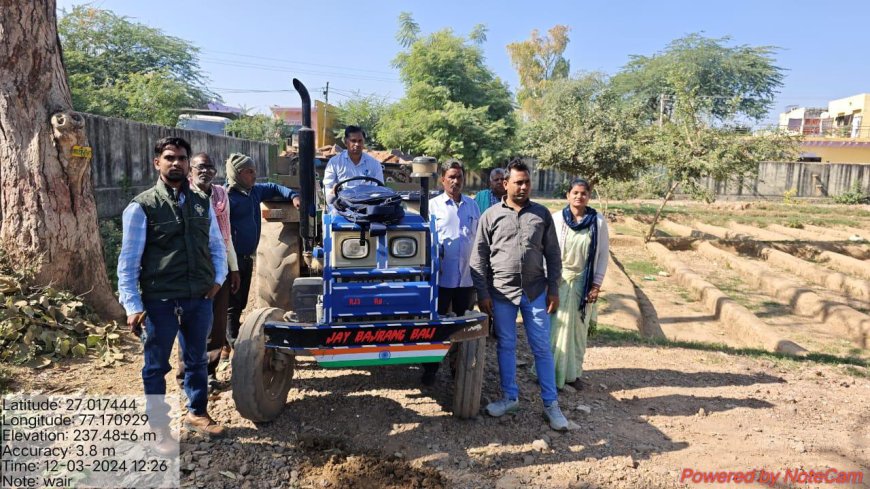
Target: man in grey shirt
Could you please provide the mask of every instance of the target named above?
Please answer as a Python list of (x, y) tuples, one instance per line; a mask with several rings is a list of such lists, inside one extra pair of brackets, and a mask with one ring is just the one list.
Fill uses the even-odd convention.
[(504, 398), (486, 405), (488, 415), (498, 417), (517, 410), (519, 393), (516, 378), (516, 320), (518, 311), (522, 313), (525, 331), (533, 355), (546, 416), (553, 430), (568, 430), (568, 422), (559, 409), (555, 380), (555, 369), (550, 343), (549, 315), (559, 307), (558, 285), (561, 273), (561, 257), (554, 223), (548, 208), (530, 201), (531, 181), (529, 168), (519, 160), (508, 165), (505, 183), (507, 194), (503, 202), (488, 209), (481, 217), (471, 258), (472, 278), (478, 293), (480, 310), (493, 316), (498, 345), (497, 353), (501, 386)]

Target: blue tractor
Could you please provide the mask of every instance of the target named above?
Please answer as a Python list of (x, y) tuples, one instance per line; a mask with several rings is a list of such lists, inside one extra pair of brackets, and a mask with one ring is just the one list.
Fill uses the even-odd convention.
[[(289, 203), (265, 202), (263, 230), (256, 264), (257, 283), (255, 287), (260, 307), (248, 314), (241, 328), (232, 363), (232, 388), (236, 408), (243, 417), (260, 423), (277, 418), (286, 404), (297, 356), (311, 357), (323, 368), (365, 367), (441, 362), (449, 352), (454, 379), (453, 414), (462, 419), (478, 414), (485, 361), (485, 343), (489, 326), (487, 315), (474, 311), (462, 316), (439, 316), (437, 311), (440, 247), (433, 219), (428, 212), (429, 180), (438, 168), (434, 158), (416, 158), (413, 177), (420, 179), (420, 205), (408, 201), (401, 218), (370, 224), (323, 209), (315, 180), (314, 133), (311, 127), (310, 96), (301, 81), (292, 81), (303, 101), (303, 126), (299, 133), (299, 155), (296, 164), (284, 162), (285, 180), (279, 170), (274, 178), (299, 188), (303, 207), (297, 212)], [(346, 186), (347, 181), (337, 184), (338, 195), (361, 188)]]

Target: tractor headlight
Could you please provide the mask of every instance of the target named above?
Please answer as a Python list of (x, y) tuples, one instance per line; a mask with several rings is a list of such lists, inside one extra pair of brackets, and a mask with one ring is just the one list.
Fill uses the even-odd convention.
[(415, 238), (409, 237), (398, 237), (391, 240), (390, 245), (390, 249), (391, 255), (397, 258), (409, 258), (415, 256), (417, 252), (417, 242)]
[(369, 253), (368, 241), (361, 241), (357, 238), (350, 238), (342, 241), (341, 246), (341, 250), (343, 258), (348, 259), (362, 259), (367, 257)]

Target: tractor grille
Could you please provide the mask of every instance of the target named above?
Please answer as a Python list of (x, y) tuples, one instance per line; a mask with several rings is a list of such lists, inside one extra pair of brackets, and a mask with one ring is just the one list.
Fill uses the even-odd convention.
[(392, 315), (372, 315), (348, 317), (334, 317), (332, 323), (335, 324), (354, 324), (379, 322), (377, 323), (386, 322), (423, 321), (428, 321), (431, 317), (428, 315), (410, 314), (402, 314), (398, 315), (394, 314)]

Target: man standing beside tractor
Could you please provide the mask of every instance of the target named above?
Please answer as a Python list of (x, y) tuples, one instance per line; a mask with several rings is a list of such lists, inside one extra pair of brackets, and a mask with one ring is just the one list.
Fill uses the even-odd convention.
[(479, 191), (474, 198), (481, 214), (488, 209), (500, 203), (505, 194), (505, 188), (504, 184), (505, 176), (505, 170), (501, 168), (493, 168), (489, 174), (489, 178), (490, 188)]
[(232, 210), (230, 222), (232, 233), (232, 241), (237, 255), (240, 280), (240, 286), (230, 295), (227, 313), (227, 341), (233, 346), (239, 334), (241, 313), (246, 307), (251, 284), (255, 255), (259, 242), (261, 227), (260, 202), (277, 198), (289, 201), (299, 210), (301, 199), (294, 190), (274, 183), (256, 183), (257, 174), (253, 160), (249, 156), (238, 153), (232, 153), (226, 163), (228, 198)]
[(178, 335), (185, 366), (184, 390), (188, 398), (188, 412), (183, 421), (186, 428), (213, 436), (221, 436), (224, 431), (207, 413), (207, 338), (212, 325), (212, 300), (220, 289), (227, 275), (226, 251), (216, 217), (208, 198), (191, 190), (188, 181), (190, 144), (182, 138), (168, 137), (158, 140), (155, 146), (153, 163), (159, 175), (156, 185), (134, 198), (124, 211), (122, 219), (123, 236), (118, 265), (119, 299), (127, 314), (127, 323), (133, 333), (143, 338), (144, 362), (142, 373), (145, 394), (149, 396), (147, 408), (151, 425), (163, 432), (163, 445), (173, 443), (167, 435), (169, 405), (153, 396), (164, 396), (166, 391), (165, 375), (171, 370), (169, 361), (174, 342)]
[[(464, 182), (464, 170), (461, 162), (451, 158), (442, 165), (441, 174), (441, 181), (444, 192), (429, 201), (429, 211), (436, 219), (435, 225), (443, 254), (439, 274), (438, 301), (438, 313), (441, 317), (452, 311), (456, 316), (461, 316), (471, 309), (474, 302), (474, 288), (469, 264), (480, 214), (474, 200), (461, 193)], [(421, 381), (425, 386), (433, 385), (440, 364), (436, 363), (423, 364), (424, 371)]]
[(555, 379), (555, 368), (550, 342), (549, 314), (555, 311), (559, 304), (558, 286), (561, 273), (561, 256), (553, 219), (546, 207), (530, 201), (531, 183), (529, 169), (524, 163), (517, 161), (508, 166), (506, 185), (507, 198), (501, 203), (491, 208), (481, 216), (471, 263), (473, 281), (478, 293), (480, 310), (494, 317), (494, 326), (498, 340), (497, 354), (501, 387), (504, 398), (486, 405), (486, 412), (495, 418), (517, 410), (519, 406), (519, 392), (516, 377), (516, 317), (518, 311), (522, 313), (525, 332), (533, 355), (546, 418), (553, 430), (568, 430), (569, 423), (559, 408)]
[[(229, 296), (239, 289), (240, 282), (237, 259), (231, 238), (229, 201), (227, 191), (224, 187), (212, 184), (217, 169), (207, 153), (198, 153), (190, 159), (190, 189), (209, 199), (217, 220), (223, 240), (227, 250), (228, 278), (214, 298), (213, 311), (213, 322), (207, 345), (208, 363), (208, 384), (209, 392), (217, 389), (218, 383), (216, 375), (222, 352), (228, 344), (226, 338), (227, 312)], [(176, 370), (176, 379), (180, 384), (183, 380), (185, 371), (181, 353), (179, 352)]]

